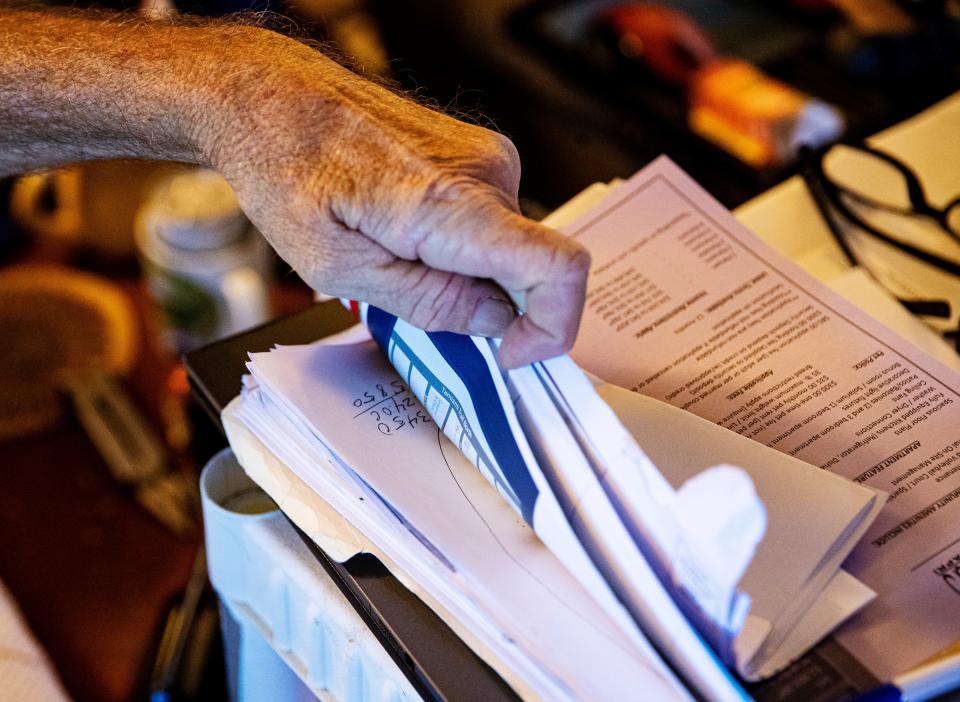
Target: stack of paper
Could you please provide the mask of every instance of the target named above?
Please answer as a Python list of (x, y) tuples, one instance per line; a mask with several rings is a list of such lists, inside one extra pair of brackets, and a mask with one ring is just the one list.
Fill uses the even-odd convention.
[[(960, 376), (931, 356), (938, 348), (906, 324), (892, 299), (867, 278), (847, 279), (842, 289), (862, 295), (872, 289), (868, 309), (923, 346), (923, 350), (861, 311), (759, 240), (672, 163), (663, 158), (622, 184), (593, 187), (578, 204), (550, 222), (590, 249), (593, 259), (583, 323), (571, 356), (579, 365), (615, 385), (664, 402), (849, 481), (890, 494), (883, 508), (843, 567), (877, 594), (877, 598), (838, 632), (838, 641), (879, 679), (894, 677), (948, 646), (960, 637), (960, 601), (946, 576), (956, 556), (960, 505)], [(811, 215), (793, 199), (777, 198), (781, 248), (792, 244), (798, 253), (815, 228), (808, 227)], [(813, 512), (828, 499), (811, 493), (796, 507), (812, 511), (798, 517), (796, 549), (820, 520)], [(757, 561), (774, 538), (774, 505), (752, 472), (758, 491), (770, 513), (770, 534), (761, 545)], [(790, 566), (795, 550), (775, 553), (767, 568)], [(761, 596), (748, 585), (749, 571), (742, 586), (754, 599), (754, 613), (760, 613)], [(743, 461), (712, 451), (708, 460)], [(767, 670), (759, 659), (753, 666), (762, 676)], [(761, 658), (778, 636), (757, 652)], [(654, 456), (668, 477), (668, 466)], [(924, 147), (937, 140), (924, 137)]]
[[(361, 306), (363, 319), (400, 374), (449, 439), (472, 461), (576, 578), (630, 635), (640, 630), (667, 658), (684, 681), (709, 699), (736, 699), (743, 694), (700, 637), (704, 636), (727, 663), (733, 663), (733, 643), (749, 608), (749, 599), (735, 588), (763, 531), (765, 516), (747, 477), (738, 469), (723, 466), (707, 471), (675, 491), (650, 462), (580, 370), (565, 356), (503, 374), (495, 359), (495, 341), (446, 333), (424, 332), (380, 310)], [(704, 495), (712, 492), (728, 496), (704, 511)]]
[(628, 635), (559, 562), (456, 447), (441, 432), (398, 377), (373, 341), (359, 344), (289, 347), (251, 356), (255, 380), (250, 381), (238, 415), (269, 448), (399, 566), (401, 579), (414, 581), (474, 635), (484, 650), (507, 664), (532, 697), (543, 699), (625, 699), (643, 689), (651, 699), (693, 699), (642, 637)]
[[(561, 357), (504, 374), (496, 363), (496, 341), (419, 330), (381, 311), (363, 306), (363, 317), (375, 340), (347, 344), (281, 348), (251, 357), (251, 374), (239, 415), (255, 435), (397, 565), (402, 579), (413, 580), (479, 641), (481, 649), (507, 664), (523, 688), (542, 698), (620, 698), (643, 688), (655, 699), (688, 698), (688, 689), (708, 700), (743, 700), (746, 695), (721, 661), (749, 680), (769, 675), (788, 663), (868, 601), (873, 593), (838, 568), (883, 505), (875, 491), (848, 482), (670, 406), (609, 385), (594, 386), (569, 358)], [(768, 533), (750, 562), (766, 526)]]

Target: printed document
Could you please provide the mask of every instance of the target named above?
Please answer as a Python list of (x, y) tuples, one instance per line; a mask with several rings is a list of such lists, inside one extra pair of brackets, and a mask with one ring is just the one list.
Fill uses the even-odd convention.
[[(360, 305), (361, 316), (399, 373), (362, 381), (371, 360), (370, 345), (283, 347), (251, 357), (252, 378), (239, 413), (260, 438), (378, 544), (396, 543), (391, 556), (415, 582), (469, 592), (460, 542), (447, 537), (468, 534), (471, 511), (440, 495), (444, 481), (433, 474), (429, 444), (386, 443), (388, 449), (402, 448), (404, 471), (383, 470), (374, 458), (377, 435), (392, 436), (423, 424), (434, 426), (456, 450), (456, 462), (471, 464), (530, 527), (627, 636), (644, 645), (631, 617), (706, 699), (744, 699), (684, 619), (685, 613), (722, 656), (747, 679), (765, 678), (791, 661), (872, 598), (874, 593), (837, 569), (882, 506), (874, 491), (815, 468), (670, 405), (609, 385), (595, 389), (567, 357), (510, 372), (505, 388), (488, 339), (420, 331), (379, 310)], [(486, 568), (480, 578), (492, 584), (505, 579), (482, 538), (470, 537), (464, 542)], [(374, 497), (350, 496), (352, 488), (334, 485), (323, 465), (333, 460), (334, 473), (361, 480)], [(347, 382), (369, 387), (342, 404), (352, 421), (339, 423), (334, 389)], [(628, 534), (620, 539), (617, 525), (628, 523), (646, 531), (642, 541), (650, 562), (638, 556)], [(752, 559), (763, 517), (751, 481), (770, 510), (770, 532)], [(523, 591), (495, 586), (491, 596), (502, 605)], [(506, 631), (532, 625), (515, 616), (497, 619)], [(387, 521), (366, 522), (379, 500), (386, 504)], [(367, 416), (379, 434), (357, 432), (356, 416)], [(529, 438), (537, 463), (514, 460), (510, 451), (521, 457)], [(603, 506), (624, 491), (618, 515)], [(611, 600), (605, 580), (614, 583), (620, 604)], [(400, 548), (405, 533), (418, 543)], [(295, 445), (314, 459), (296, 458)], [(710, 467), (722, 461), (742, 468)], [(410, 561), (411, 547), (424, 553)], [(655, 465), (637, 447), (650, 451)], [(520, 608), (533, 616), (529, 602)]]
[(960, 544), (960, 377), (830, 291), (764, 244), (667, 159), (661, 159), (615, 188), (588, 214), (564, 229), (592, 252), (593, 264), (584, 319), (572, 357), (583, 367), (611, 383), (668, 402), (789, 455), (890, 494), (887, 504), (845, 567), (878, 593), (878, 599), (841, 631), (838, 639), (880, 678), (899, 673), (960, 638), (960, 586), (955, 582)]
[[(360, 303), (360, 316), (405, 382), (447, 436), (527, 522), (548, 547), (629, 633), (639, 626), (689, 685), (709, 700), (739, 700), (747, 697), (704, 642), (705, 638), (724, 661), (734, 665), (733, 640), (741, 630), (750, 600), (736, 587), (765, 528), (765, 511), (744, 471), (730, 466), (710, 466), (675, 491), (641, 450), (580, 369), (564, 356), (505, 373), (496, 364), (496, 340), (448, 333), (423, 331), (377, 308)], [(717, 492), (728, 497), (723, 502), (711, 499)]]
[(372, 340), (362, 344), (283, 347), (269, 353), (252, 354), (250, 366), (257, 380), (249, 382), (239, 414), (256, 435), (403, 569), (405, 573), (467, 625), (486, 649), (496, 651), (526, 688), (542, 699), (627, 699), (640, 689), (652, 699), (687, 700), (692, 699), (642, 637), (628, 637), (544, 545), (426, 413)]

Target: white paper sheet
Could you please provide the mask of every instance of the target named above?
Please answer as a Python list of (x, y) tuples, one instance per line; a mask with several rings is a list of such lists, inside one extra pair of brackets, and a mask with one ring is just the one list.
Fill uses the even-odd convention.
[[(447, 573), (434, 568), (434, 587), (442, 575), (448, 582), (447, 600), (462, 592), (482, 612), (502, 638), (489, 644), (513, 651), (513, 661), (525, 657), (547, 673), (539, 683), (547, 698), (556, 695), (587, 699), (620, 699), (645, 689), (652, 699), (689, 699), (652, 652), (643, 650), (621, 632), (463, 456), (425, 415), (417, 402), (406, 403), (410, 396), (375, 345), (355, 347), (290, 347), (252, 357), (259, 383), (269, 383), (271, 392), (285, 396), (318, 439), (334, 450), (344, 465), (356, 467), (398, 518), (393, 528), (415, 534), (418, 544), (447, 564)], [(283, 442), (279, 435), (271, 436), (253, 427), (271, 447)], [(291, 467), (303, 469), (303, 461), (292, 460)], [(288, 445), (278, 447), (292, 458)]]
[[(881, 509), (886, 496), (826, 472), (731, 432), (672, 405), (611, 385), (602, 385), (597, 390), (671, 483), (677, 486), (717, 460), (737, 465), (749, 475), (768, 512), (768, 530), (739, 585), (753, 600), (747, 628), (742, 638), (753, 643), (739, 642), (738, 659), (747, 678), (766, 677), (775, 670), (768, 662), (776, 659), (780, 668), (806, 651), (813, 642), (807, 636), (793, 635), (794, 628), (824, 593), (841, 563)], [(856, 610), (834, 607), (824, 610), (820, 612), (837, 617), (828, 622), (817, 616), (818, 631), (822, 637)]]
[[(937, 570), (956, 548), (960, 513), (960, 384), (956, 374), (924, 355), (770, 250), (674, 165), (661, 159), (612, 192), (599, 207), (567, 230), (591, 251), (594, 263), (584, 320), (572, 355), (582, 366), (611, 382), (662, 399), (809, 462), (891, 493), (891, 500), (847, 565), (881, 596), (841, 634), (841, 640), (880, 677), (897, 674), (960, 636), (960, 599)], [(881, 631), (875, 617), (918, 631), (916, 645), (891, 647), (871, 633)], [(941, 616), (921, 627), (934, 602)]]

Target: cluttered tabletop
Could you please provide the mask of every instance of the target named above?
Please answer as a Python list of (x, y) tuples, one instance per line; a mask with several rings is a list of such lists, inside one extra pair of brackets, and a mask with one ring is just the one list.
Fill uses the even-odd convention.
[[(690, 436), (725, 428), (835, 470), (862, 446), (863, 436), (889, 449), (840, 496), (826, 471), (797, 475), (792, 494), (822, 491), (836, 498), (819, 502), (836, 522), (825, 523), (802, 549), (787, 530), (773, 530), (762, 564), (777, 563), (769, 543), (798, 550), (780, 581), (745, 580), (773, 629), (808, 610), (789, 611), (772, 590), (812, 601), (831, 588), (834, 617), (806, 620), (822, 636), (879, 592), (920, 620), (930, 614), (876, 570), (903, 566), (905, 554), (876, 568), (855, 559), (839, 568), (884, 503), (869, 490), (886, 466), (939, 441), (928, 480), (909, 474), (881, 489), (916, 509), (870, 535), (884, 554), (945, 521), (960, 502), (937, 494), (914, 505), (912, 495), (957, 477), (955, 431), (935, 424), (946, 419), (957, 367), (960, 155), (950, 134), (960, 130), (960, 10), (954, 2), (752, 1), (622, 3), (605, 0), (302, 3), (288, 9), (309, 33), (359, 57), (367, 70), (514, 139), (524, 167), (519, 206), (529, 215), (589, 241), (595, 226), (622, 233), (631, 207), (637, 220), (661, 218), (658, 235), (682, 224), (677, 250), (650, 247), (648, 260), (708, 262), (694, 289), (642, 277), (627, 280), (613, 263), (595, 275), (583, 328), (589, 331), (572, 358), (613, 385), (639, 390), (708, 419), (711, 429), (692, 423)], [(173, 634), (192, 581), (203, 581), (202, 516), (197, 481), (202, 465), (226, 443), (216, 423), (192, 397), (182, 355), (269, 321), (313, 308), (314, 294), (245, 219), (227, 180), (214, 171), (180, 163), (135, 160), (86, 162), (0, 181), (0, 582), (72, 700), (113, 701), (144, 699), (164, 676)], [(740, 311), (763, 324), (787, 293), (762, 287), (778, 274), (793, 296), (812, 289), (791, 267), (726, 270), (709, 276), (750, 246), (725, 208), (806, 274), (830, 287), (818, 300), (844, 297), (914, 344), (905, 350), (845, 301), (829, 309), (866, 337), (883, 339), (885, 353), (857, 340), (829, 372), (797, 365), (818, 433), (776, 424), (777, 416), (733, 405), (769, 379), (754, 365), (730, 363), (691, 370), (697, 394), (677, 374), (685, 350), (670, 345), (702, 320), (683, 313), (699, 303), (728, 316), (712, 332), (727, 333)], [(850, 631), (801, 658), (792, 687), (758, 683), (748, 688), (760, 700), (840, 700), (897, 670), (899, 659), (865, 634)], [(558, 673), (596, 632), (570, 629), (567, 651), (551, 651), (536, 661), (552, 673), (519, 673), (529, 661), (505, 644), (502, 648), (461, 623), (452, 628), (473, 652), (483, 652), (497, 685), (547, 699), (559, 689), (604, 698), (620, 687)], [(414, 331), (371, 329), (429, 412), (407, 412), (418, 400), (392, 397), (398, 417), (345, 416), (338, 426), (336, 411), (312, 418), (316, 434), (352, 436), (357, 417), (411, 452), (435, 450), (412, 440), (434, 416), (423, 388), (409, 381), (413, 360), (397, 363), (395, 348), (414, 356)], [(342, 361), (327, 350), (330, 359), (260, 355), (250, 367), (266, 392), (295, 405), (308, 389), (331, 406), (354, 391), (360, 399), (396, 372), (380, 358), (365, 357), (356, 384), (298, 386), (285, 369)], [(179, 699), (228, 699), (213, 601), (194, 670), (177, 681)], [(879, 400), (889, 372), (909, 405), (891, 412), (909, 419), (920, 402), (925, 423), (865, 425), (860, 445), (827, 448), (828, 434)], [(912, 585), (945, 612), (957, 592), (956, 538), (909, 568)], [(374, 540), (365, 545), (433, 611), (451, 614), (464, 605), (445, 590), (409, 584), (435, 573)], [(754, 629), (753, 656), (737, 673), (749, 681), (764, 677), (808, 648), (813, 640), (780, 639)], [(522, 487), (480, 467), (517, 511), (483, 512), (523, 549), (523, 533), (511, 531), (517, 513), (546, 541)], [(951, 626), (931, 622), (925, 636), (891, 624), (888, 629), (917, 650), (911, 666), (945, 647)], [(819, 402), (846, 374), (866, 372), (862, 391), (839, 399), (850, 419), (829, 415)], [(548, 613), (504, 595), (498, 606), (549, 632)], [(783, 323), (799, 337), (824, 333), (827, 322), (808, 311)], [(398, 504), (419, 508), (389, 474), (366, 476)], [(637, 250), (600, 243), (593, 261), (627, 261)], [(651, 421), (682, 421), (649, 414), (611, 391), (603, 401)], [(654, 343), (643, 380), (631, 366), (638, 342)], [(471, 562), (462, 544), (439, 535), (431, 547)], [(848, 663), (845, 679), (814, 691), (824, 669)], [(724, 700), (727, 680), (700, 682), (700, 694)], [(342, 461), (380, 449), (344, 439)], [(786, 520), (801, 518), (767, 496), (767, 514)], [(680, 167), (658, 161), (646, 175), (620, 184), (663, 153)], [(922, 369), (902, 377), (883, 354)], [(619, 658), (593, 661), (613, 677)], [(911, 201), (901, 204), (887, 187), (907, 188)], [(247, 409), (246, 427), (269, 421)], [(576, 590), (540, 560), (543, 573)], [(659, 465), (658, 435), (646, 436)], [(524, 631), (503, 628), (511, 646)], [(737, 454), (746, 468), (765, 459)], [(466, 451), (481, 465), (480, 443)], [(264, 452), (262, 437), (244, 445)], [(456, 472), (459, 458), (440, 467)]]

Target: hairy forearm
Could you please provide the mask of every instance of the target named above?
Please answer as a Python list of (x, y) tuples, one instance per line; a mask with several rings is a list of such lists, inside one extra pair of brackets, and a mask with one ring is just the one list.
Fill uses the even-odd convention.
[(59, 16), (52, 13), (0, 8), (0, 172), (9, 173), (76, 160), (127, 156), (195, 160), (199, 158), (186, 127), (187, 96), (176, 90), (177, 77), (188, 69), (179, 52), (172, 52), (173, 31), (180, 35), (185, 31), (135, 19), (124, 22), (93, 16)]
[[(152, 21), (137, 16), (78, 13), (65, 13), (0, 7), (0, 176), (86, 159), (130, 157), (176, 160), (216, 165), (216, 150), (230, 130), (230, 120), (244, 120), (243, 105), (257, 102), (257, 89), (269, 90), (271, 74), (292, 55), (303, 54), (324, 65), (316, 67), (331, 73), (331, 84), (344, 71), (308, 47), (254, 26), (226, 22)], [(331, 85), (329, 104), (341, 101)]]
[[(238, 23), (177, 20), (178, 24), (134, 17), (68, 15), (0, 8), (0, 176), (83, 159), (133, 157), (188, 161), (215, 167), (232, 186), (244, 211), (284, 259), (315, 288), (334, 295), (366, 300), (423, 327), (504, 336), (500, 359), (513, 366), (560, 353), (572, 345), (583, 301), (589, 258), (578, 244), (519, 215), (517, 201), (520, 166), (517, 153), (507, 138), (437, 113), (358, 77), (309, 46), (273, 32)], [(526, 314), (515, 320), (502, 288), (526, 293)]]

